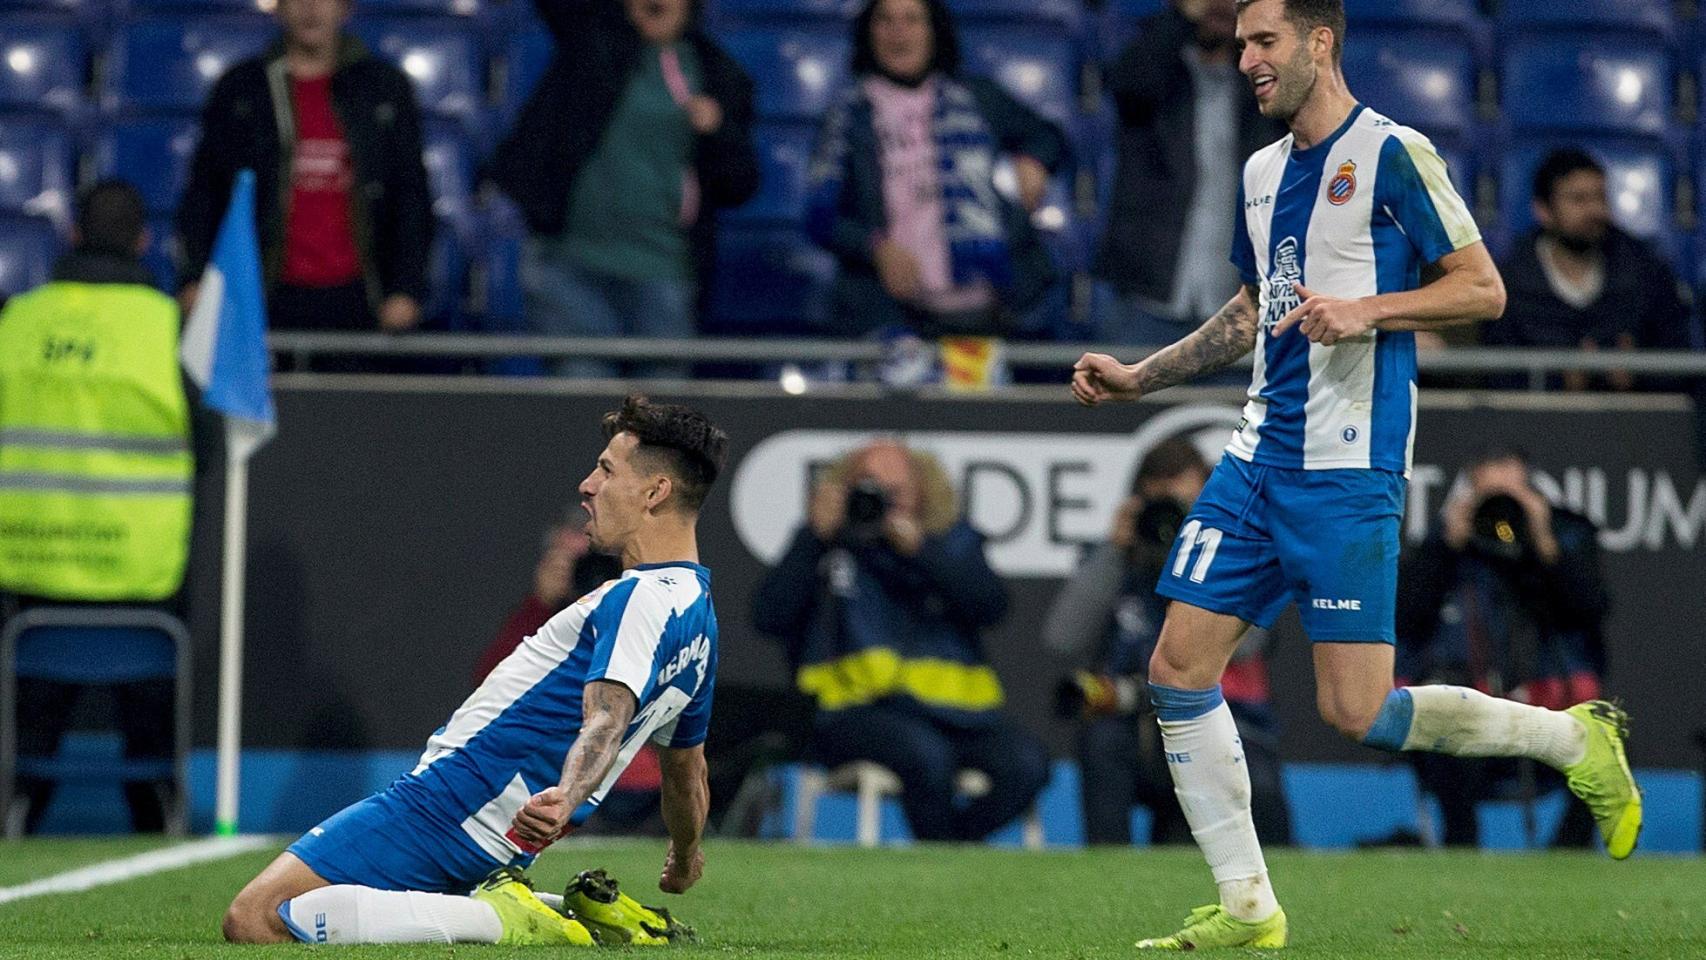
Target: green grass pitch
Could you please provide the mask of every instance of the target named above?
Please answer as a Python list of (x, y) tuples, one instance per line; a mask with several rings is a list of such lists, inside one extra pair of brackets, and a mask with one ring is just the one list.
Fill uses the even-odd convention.
[[(590, 841), (561, 845), (542, 857), (533, 871), (544, 890), (560, 886), (574, 870), (603, 865), (647, 902), (664, 902), (701, 931), (699, 946), (671, 948), (674, 954), (769, 958), (1127, 958), (1139, 936), (1170, 932), (1190, 908), (1212, 900), (1212, 887), (1196, 851), (1186, 848), (1046, 852), (929, 846), (873, 851), (717, 842), (708, 845), (706, 879), (685, 898), (655, 893), (661, 842)], [(1281, 853), (1270, 853), (1270, 867), (1292, 923), (1292, 944), (1284, 956), (1354, 960), (1451, 957), (1581, 960), (1585, 958), (1706, 958), (1706, 859), (1639, 858), (1620, 864), (1593, 855), (1487, 855), (1444, 853)], [(218, 918), (232, 894), (272, 856), (251, 854), (73, 894), (44, 896), (0, 905), (0, 957), (39, 960), (275, 956), (306, 947), (237, 948), (219, 942)], [(136, 840), (0, 842), (0, 885), (16, 884), (144, 849)], [(336, 958), (469, 958), (555, 955), (561, 951), (461, 945), (337, 948)]]

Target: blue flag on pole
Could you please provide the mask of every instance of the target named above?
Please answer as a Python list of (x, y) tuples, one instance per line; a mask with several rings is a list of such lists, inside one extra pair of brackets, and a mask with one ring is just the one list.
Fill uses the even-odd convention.
[(230, 456), (245, 460), (274, 434), (276, 417), (270, 387), (270, 356), (265, 342), (267, 326), (262, 271), (255, 216), (255, 178), (252, 170), (240, 170), (191, 312), (182, 334), (181, 359), (186, 372), (201, 390), (204, 404), (227, 418)]

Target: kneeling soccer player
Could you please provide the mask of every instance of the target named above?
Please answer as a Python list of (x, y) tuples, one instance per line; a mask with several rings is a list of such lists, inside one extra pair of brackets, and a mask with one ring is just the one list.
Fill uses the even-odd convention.
[(722, 466), (728, 437), (696, 410), (633, 398), (603, 419), (608, 443), (580, 488), (594, 548), (621, 555), (625, 572), (560, 613), (502, 662), (431, 739), (416, 768), (385, 790), (332, 816), (289, 847), (236, 896), (223, 920), (229, 941), (348, 943), (465, 942), (590, 945), (599, 942), (662, 943), (686, 931), (662, 912), (640, 907), (600, 874), (581, 874), (554, 910), (521, 873), (541, 849), (581, 824), (648, 739), (663, 748), (662, 808), (671, 840), (659, 884), (663, 892), (683, 893), (699, 879), (703, 866), (700, 841), (709, 803), (703, 746), (710, 714), (717, 657), (717, 626), (709, 589), (709, 571), (697, 563), (696, 513)]

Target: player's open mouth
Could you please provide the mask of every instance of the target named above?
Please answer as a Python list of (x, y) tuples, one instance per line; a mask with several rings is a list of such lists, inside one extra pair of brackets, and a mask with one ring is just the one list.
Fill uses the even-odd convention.
[(1272, 75), (1263, 74), (1252, 78), (1252, 84), (1255, 94), (1260, 97), (1270, 92), (1277, 82), (1276, 78)]

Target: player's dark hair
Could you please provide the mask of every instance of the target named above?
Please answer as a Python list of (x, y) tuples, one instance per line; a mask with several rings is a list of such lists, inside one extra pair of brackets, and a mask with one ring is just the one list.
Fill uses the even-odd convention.
[[(1278, 0), (1284, 5), (1286, 17), (1302, 35), (1319, 27), (1327, 27), (1332, 31), (1334, 39), (1332, 53), (1334, 64), (1342, 62), (1346, 22), (1343, 0)], [(1237, 9), (1241, 11), (1259, 0), (1237, 0)]]
[[(951, 14), (944, 0), (919, 0), (925, 8), (930, 23), (932, 38), (932, 56), (926, 72), (938, 72), (949, 75), (957, 74), (960, 64), (960, 55), (956, 31)], [(871, 36), (875, 12), (882, 0), (867, 0), (855, 18), (853, 25), (853, 49), (851, 67), (855, 76), (882, 72), (878, 65)]]
[(1170, 480), (1192, 470), (1206, 475), (1209, 471), (1209, 466), (1194, 443), (1185, 438), (1176, 437), (1160, 442), (1146, 454), (1137, 469), (1132, 482), (1132, 492), (1137, 494), (1146, 482)]
[(728, 436), (700, 412), (684, 405), (655, 403), (640, 395), (629, 395), (619, 410), (609, 412), (602, 419), (607, 440), (621, 433), (630, 433), (639, 441), (638, 454), (653, 459), (675, 480), (682, 507), (690, 511), (698, 511), (724, 465)]
[(1581, 149), (1568, 147), (1554, 150), (1545, 156), (1536, 170), (1532, 185), (1532, 199), (1550, 207), (1555, 198), (1558, 185), (1566, 176), (1585, 170), (1592, 171), (1604, 176), (1604, 167), (1591, 155)]
[(76, 221), (79, 237), (79, 249), (88, 252), (134, 257), (145, 226), (145, 204), (138, 190), (128, 182), (117, 179), (108, 179), (95, 183), (78, 197)]

